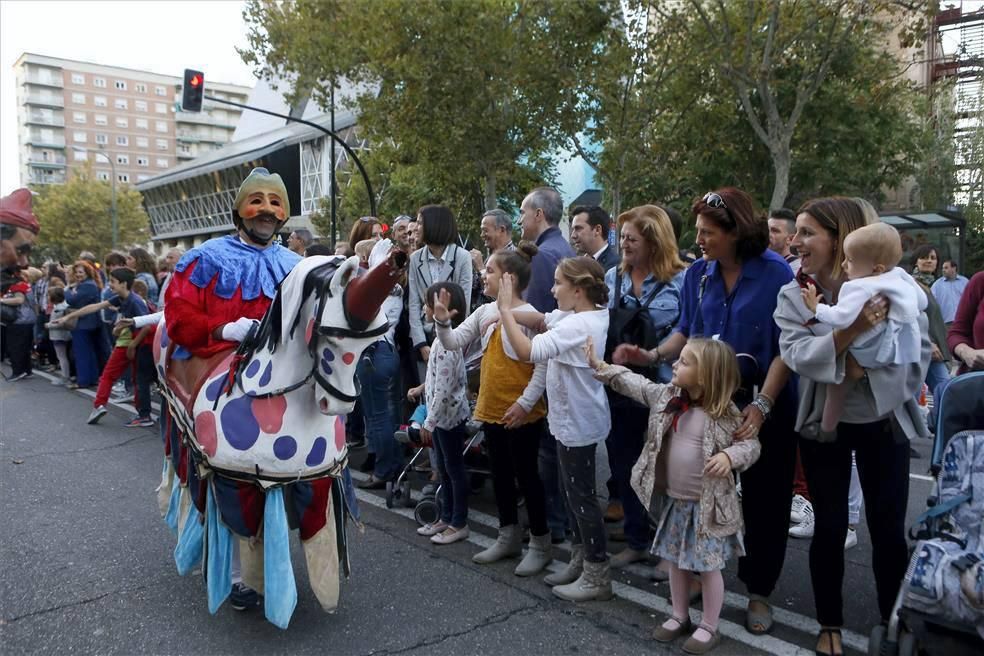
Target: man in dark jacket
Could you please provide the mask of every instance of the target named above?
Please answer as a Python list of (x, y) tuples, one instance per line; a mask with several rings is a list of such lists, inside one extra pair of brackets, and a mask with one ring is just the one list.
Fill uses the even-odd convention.
[(535, 243), (540, 251), (531, 262), (531, 279), (526, 291), (526, 300), (541, 313), (546, 313), (556, 309), (556, 301), (551, 292), (554, 282), (555, 269), (561, 259), (576, 256), (558, 227), (563, 215), (563, 202), (558, 191), (549, 187), (539, 187), (530, 192), (523, 200), (520, 209), (522, 238)]
[(606, 272), (613, 267), (618, 265), (620, 259), (616, 248), (609, 243), (609, 237), (611, 226), (611, 219), (608, 213), (598, 206), (577, 206), (571, 210), (570, 216), (571, 222), (571, 241), (578, 254), (592, 257), (599, 262)]

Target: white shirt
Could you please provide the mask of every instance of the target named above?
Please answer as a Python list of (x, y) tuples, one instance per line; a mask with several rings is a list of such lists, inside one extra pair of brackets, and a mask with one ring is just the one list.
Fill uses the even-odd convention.
[(427, 417), (422, 427), (432, 432), (436, 428), (451, 430), (472, 416), (467, 396), (467, 381), (463, 355), (460, 350), (450, 350), (445, 348), (438, 337), (434, 339), (429, 356), (425, 384), (425, 402), (427, 409)]
[(588, 336), (593, 338), (596, 354), (599, 359), (604, 355), (609, 323), (609, 310), (603, 309), (576, 313), (556, 310), (547, 314), (544, 319), (549, 330), (532, 338), (531, 362), (547, 362), (548, 423), (551, 434), (566, 447), (585, 446), (605, 441), (612, 427), (607, 397), (603, 384), (595, 378), (584, 354), (583, 347)]

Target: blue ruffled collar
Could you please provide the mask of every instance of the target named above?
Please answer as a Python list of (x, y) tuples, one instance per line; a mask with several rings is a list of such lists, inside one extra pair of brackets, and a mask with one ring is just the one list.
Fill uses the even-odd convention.
[(273, 299), (280, 283), (300, 260), (300, 256), (278, 244), (261, 249), (244, 244), (236, 234), (209, 240), (186, 253), (175, 267), (178, 272), (184, 272), (192, 263), (197, 262), (189, 280), (199, 288), (205, 288), (218, 276), (214, 291), (220, 298), (229, 299), (234, 295), (237, 289), (241, 289), (242, 298), (247, 301), (257, 298), (261, 293), (268, 298)]

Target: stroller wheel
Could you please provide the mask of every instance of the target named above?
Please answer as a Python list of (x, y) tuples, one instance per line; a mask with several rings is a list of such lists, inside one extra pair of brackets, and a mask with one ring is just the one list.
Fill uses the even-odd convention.
[(394, 497), (398, 494), (398, 490), (394, 486), (393, 481), (387, 481), (386, 486), (386, 493), (385, 504), (388, 509), (392, 509), (394, 506)]
[(400, 491), (402, 506), (408, 509), (414, 505), (411, 493), (411, 485), (409, 480), (406, 480), (402, 483)]
[(418, 524), (422, 526), (437, 522), (440, 516), (440, 509), (437, 500), (433, 497), (425, 497), (418, 502), (414, 510), (414, 517)]

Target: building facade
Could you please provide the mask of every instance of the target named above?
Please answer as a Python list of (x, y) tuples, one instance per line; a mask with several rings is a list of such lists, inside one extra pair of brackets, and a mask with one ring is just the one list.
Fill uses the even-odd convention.
[[(240, 115), (240, 109), (205, 102), (202, 113), (180, 112), (182, 78), (118, 67), (25, 53), (14, 64), (17, 90), (20, 183), (27, 186), (64, 183), (72, 168), (91, 165), (97, 179), (108, 181), (115, 175), (118, 183), (135, 184), (161, 174), (186, 161), (218, 149), (231, 140)], [(208, 81), (209, 94), (237, 102), (246, 102), (250, 87)]]

